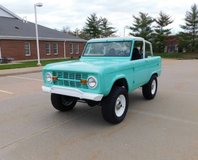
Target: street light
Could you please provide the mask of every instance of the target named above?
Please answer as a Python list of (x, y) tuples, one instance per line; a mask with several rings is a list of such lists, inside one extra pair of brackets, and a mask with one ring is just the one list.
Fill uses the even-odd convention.
[(34, 5), (35, 20), (35, 25), (36, 39), (37, 53), (37, 61), (38, 59), (37, 65), (40, 66), (41, 66), (40, 58), (39, 45), (38, 33), (37, 18), (37, 14), (36, 7), (42, 7), (43, 5), (43, 4), (39, 2), (35, 4)]
[(1, 51), (1, 46), (0, 49), (0, 60), (2, 58)]
[(125, 36), (125, 31), (126, 29), (130, 29), (130, 26), (124, 26), (124, 38)]

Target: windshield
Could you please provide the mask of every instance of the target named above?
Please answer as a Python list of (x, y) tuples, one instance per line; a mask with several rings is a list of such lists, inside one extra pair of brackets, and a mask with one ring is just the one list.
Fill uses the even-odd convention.
[(123, 42), (99, 42), (89, 43), (87, 44), (83, 54), (85, 56), (118, 56), (122, 57), (122, 56), (126, 57), (130, 56), (131, 49), (132, 43), (131, 41)]

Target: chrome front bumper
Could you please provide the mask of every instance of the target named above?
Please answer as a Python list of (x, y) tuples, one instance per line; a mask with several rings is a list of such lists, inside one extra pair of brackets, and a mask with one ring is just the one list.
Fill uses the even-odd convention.
[(91, 93), (83, 92), (78, 89), (73, 88), (59, 87), (50, 87), (42, 86), (42, 90), (45, 92), (47, 92), (57, 94), (64, 95), (68, 96), (75, 97), (82, 99), (85, 99), (97, 101), (101, 101), (102, 97), (103, 99), (103, 94), (99, 94)]

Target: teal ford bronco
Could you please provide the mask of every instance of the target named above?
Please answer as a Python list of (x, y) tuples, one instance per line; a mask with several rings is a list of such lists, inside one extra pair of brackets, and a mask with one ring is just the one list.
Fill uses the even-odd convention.
[(121, 122), (125, 118), (128, 108), (128, 93), (142, 86), (142, 91), (144, 98), (149, 100), (154, 98), (157, 92), (157, 84), (158, 86), (157, 78), (161, 73), (161, 58), (158, 56), (153, 56), (152, 46), (151, 43), (139, 37), (128, 37), (126, 38), (109, 38), (93, 39), (88, 41), (81, 57), (79, 60), (55, 63), (47, 65), (43, 68), (43, 78), (44, 84), (42, 87), (43, 91), (51, 93), (51, 101), (54, 108), (60, 111), (68, 111), (73, 109), (77, 102), (85, 102), (90, 106), (101, 105), (102, 114), (104, 119), (109, 122), (116, 124)]

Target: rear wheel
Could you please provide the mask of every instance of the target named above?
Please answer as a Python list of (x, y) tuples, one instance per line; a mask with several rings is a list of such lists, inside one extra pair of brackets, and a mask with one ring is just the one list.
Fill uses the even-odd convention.
[(128, 94), (126, 89), (122, 87), (115, 86), (112, 90), (108, 96), (104, 97), (101, 103), (102, 107), (102, 114), (104, 119), (108, 122), (116, 124), (120, 123), (125, 118), (128, 108)]
[(142, 91), (144, 98), (149, 100), (154, 98), (157, 92), (158, 83), (157, 82), (157, 76), (155, 75), (153, 75), (148, 83), (146, 84), (142, 87)]
[(62, 112), (68, 111), (73, 109), (75, 106), (76, 105), (77, 99), (72, 97), (61, 95), (55, 94), (51, 94), (51, 102), (54, 108)]

